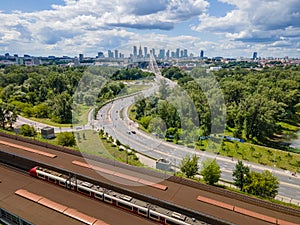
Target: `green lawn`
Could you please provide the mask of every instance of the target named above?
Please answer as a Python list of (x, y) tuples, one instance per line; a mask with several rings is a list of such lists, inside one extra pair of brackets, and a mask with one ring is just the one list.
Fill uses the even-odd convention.
[(78, 121), (74, 121), (73, 123), (73, 127), (74, 126), (86, 125), (88, 122), (88, 115), (89, 111), (93, 108), (91, 106), (79, 105), (78, 105), (77, 109), (75, 110), (76, 112), (77, 117), (78, 115)]
[(56, 123), (47, 118), (40, 118), (30, 117), (29, 119), (33, 121), (34, 121), (45, 124), (46, 125), (57, 127), (69, 127), (72, 125), (70, 124), (62, 124)]
[(224, 141), (223, 144), (218, 144), (212, 141), (206, 140), (202, 142), (204, 146), (197, 146), (196, 149), (208, 151), (217, 154), (230, 157), (237, 159), (244, 160), (260, 164), (279, 168), (292, 171), (300, 172), (300, 154), (285, 151), (267, 147), (256, 145), (249, 143), (232, 142), (228, 141)]
[(52, 121), (48, 118), (38, 118), (32, 117), (28, 119), (41, 123), (51, 126), (58, 127), (65, 127), (78, 126), (87, 124), (88, 120), (88, 114), (91, 108), (91, 106), (79, 105), (77, 105), (76, 111), (77, 121), (74, 121), (74, 124), (64, 124), (56, 123)]
[(131, 165), (140, 166), (144, 166), (139, 161), (135, 154), (131, 150), (128, 154), (125, 150), (121, 149), (112, 143), (104, 137), (100, 138), (99, 134), (97, 132), (90, 130), (85, 130), (87, 131), (82, 131), (74, 132), (75, 138), (76, 136), (77, 145), (77, 149), (81, 151), (82, 152), (94, 155), (100, 156), (104, 158), (115, 159), (115, 160), (127, 163)]
[(140, 84), (131, 84), (127, 86), (126, 91), (127, 89), (126, 94), (130, 94), (141, 91), (145, 89), (150, 87), (150, 85)]

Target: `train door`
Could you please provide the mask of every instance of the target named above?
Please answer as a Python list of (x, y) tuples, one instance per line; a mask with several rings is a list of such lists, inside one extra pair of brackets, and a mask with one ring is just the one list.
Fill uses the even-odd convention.
[(133, 212), (137, 214), (138, 214), (138, 208), (137, 207), (133, 207)]
[(160, 223), (165, 224), (165, 218), (161, 216), (160, 217)]

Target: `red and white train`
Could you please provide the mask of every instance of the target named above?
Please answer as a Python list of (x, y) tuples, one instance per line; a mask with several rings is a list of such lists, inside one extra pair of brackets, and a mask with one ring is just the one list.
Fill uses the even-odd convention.
[(40, 167), (35, 167), (29, 170), (29, 174), (32, 176), (60, 186), (80, 193), (86, 195), (102, 202), (104, 202), (123, 209), (147, 218), (148, 218), (161, 224), (170, 225), (191, 225), (208, 224), (186, 216), (176, 212), (171, 212), (164, 208), (154, 205), (148, 203), (117, 192), (112, 191), (91, 183), (70, 177), (66, 175), (47, 169)]

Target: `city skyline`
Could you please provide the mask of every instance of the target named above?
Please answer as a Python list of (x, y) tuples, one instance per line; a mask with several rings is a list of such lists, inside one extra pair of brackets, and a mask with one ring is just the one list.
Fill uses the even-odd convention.
[[(8, 53), (21, 55), (26, 54), (41, 56), (52, 55), (61, 56), (65, 55), (74, 56), (82, 53), (87, 56), (94, 56), (99, 52), (103, 52), (128, 49), (128, 52), (123, 52), (126, 56), (132, 51), (131, 46), (147, 46), (148, 54), (151, 48), (155, 48), (159, 53), (159, 49), (169, 49), (173, 52), (175, 48), (185, 49), (197, 57), (202, 49), (208, 57), (220, 56), (227, 57), (252, 57), (253, 52), (259, 52), (260, 57), (300, 57), (300, 3), (296, 0), (285, 1), (281, 0), (264, 0), (260, 1), (250, 0), (246, 3), (235, 0), (156, 0), (152, 1), (142, 0), (111, 1), (95, 0), (29, 0), (25, 2), (20, 0), (0, 1), (0, 17), (2, 21), (0, 25), (0, 54)], [(141, 49), (143, 53), (146, 49)]]

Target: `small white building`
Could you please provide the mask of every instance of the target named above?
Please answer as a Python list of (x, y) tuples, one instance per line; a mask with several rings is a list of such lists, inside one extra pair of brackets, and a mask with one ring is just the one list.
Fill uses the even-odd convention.
[(156, 162), (156, 169), (162, 170), (165, 171), (170, 171), (171, 169), (171, 162), (166, 159), (161, 158), (160, 160), (159, 158)]
[(44, 139), (50, 139), (55, 137), (54, 128), (52, 127), (47, 126), (47, 127), (42, 128), (41, 130), (41, 134)]

